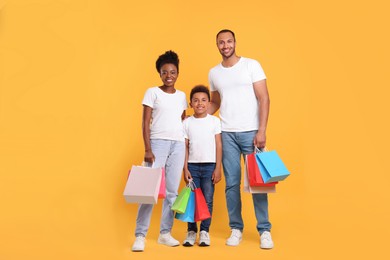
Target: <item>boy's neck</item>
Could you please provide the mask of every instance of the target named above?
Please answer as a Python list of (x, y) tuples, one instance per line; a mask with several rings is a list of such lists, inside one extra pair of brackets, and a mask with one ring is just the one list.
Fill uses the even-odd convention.
[(203, 118), (207, 116), (209, 114), (206, 112), (204, 113), (194, 114), (193, 116), (196, 118)]

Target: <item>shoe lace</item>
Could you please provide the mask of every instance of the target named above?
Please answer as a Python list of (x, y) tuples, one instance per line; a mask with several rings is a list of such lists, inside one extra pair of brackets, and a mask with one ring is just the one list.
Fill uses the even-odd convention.
[(201, 238), (204, 239), (208, 239), (209, 238), (209, 234), (206, 232), (201, 232), (200, 235)]
[(233, 229), (231, 235), (231, 237), (235, 237), (239, 238), (241, 234), (240, 230)]

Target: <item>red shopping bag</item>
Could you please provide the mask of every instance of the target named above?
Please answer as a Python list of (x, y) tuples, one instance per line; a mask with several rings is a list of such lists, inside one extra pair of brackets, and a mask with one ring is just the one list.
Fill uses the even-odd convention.
[(196, 188), (192, 191), (194, 191), (195, 197), (195, 222), (204, 220), (210, 218), (211, 216), (210, 212), (209, 212), (207, 204), (205, 198), (201, 189), (200, 188)]
[(252, 186), (260, 186), (267, 187), (276, 185), (279, 182), (276, 182), (264, 183), (263, 179), (256, 161), (256, 156), (255, 158), (256, 153), (254, 153), (246, 155), (246, 161), (245, 159), (246, 166), (248, 173), (249, 185)]

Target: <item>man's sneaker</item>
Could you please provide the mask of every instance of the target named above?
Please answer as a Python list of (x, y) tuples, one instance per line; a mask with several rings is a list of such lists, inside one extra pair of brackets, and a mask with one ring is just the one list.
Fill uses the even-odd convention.
[(226, 245), (231, 246), (238, 246), (240, 243), (242, 239), (242, 232), (240, 230), (236, 229), (232, 229), (231, 234), (231, 235), (226, 241)]
[(132, 249), (133, 252), (140, 252), (144, 251), (145, 245), (145, 237), (141, 236), (137, 236), (133, 244)]
[(269, 231), (265, 231), (261, 234), (260, 239), (260, 248), (265, 249), (272, 249), (274, 245), (272, 240), (271, 233)]
[(187, 234), (186, 238), (183, 242), (183, 246), (189, 247), (194, 245), (196, 240), (196, 232), (192, 231), (188, 231)]
[(172, 237), (170, 233), (165, 233), (167, 234), (160, 234), (158, 239), (158, 243), (173, 247), (176, 246), (178, 246), (180, 244), (179, 241), (178, 241)]
[(210, 240), (209, 233), (205, 231), (201, 231), (200, 233), (199, 246), (210, 246)]

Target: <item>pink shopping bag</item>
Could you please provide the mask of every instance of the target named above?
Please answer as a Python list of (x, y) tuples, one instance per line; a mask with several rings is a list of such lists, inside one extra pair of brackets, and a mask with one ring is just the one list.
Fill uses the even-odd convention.
[(159, 195), (159, 191), (161, 186), (161, 182), (162, 178), (163, 168), (154, 168), (138, 166), (132, 166), (123, 194), (125, 198), (126, 202), (130, 203), (151, 204), (156, 204)]

